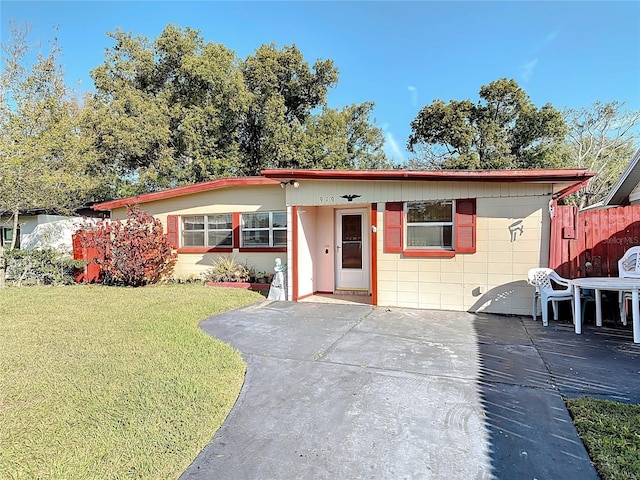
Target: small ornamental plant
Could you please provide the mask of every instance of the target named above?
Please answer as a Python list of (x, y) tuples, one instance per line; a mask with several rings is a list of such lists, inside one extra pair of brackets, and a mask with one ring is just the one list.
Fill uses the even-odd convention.
[(155, 284), (171, 276), (177, 260), (177, 253), (173, 252), (168, 237), (164, 234), (161, 222), (135, 206), (128, 209), (126, 221), (116, 220), (108, 224), (102, 224), (95, 230), (84, 234), (82, 238), (84, 248), (94, 248), (97, 254), (94, 260), (101, 268), (103, 276), (103, 283), (110, 285), (132, 286), (134, 287)]
[(249, 281), (251, 277), (251, 270), (245, 265), (239, 262), (232, 256), (227, 257), (219, 256), (213, 263), (212, 267), (205, 273), (205, 278), (207, 281), (220, 282), (229, 282), (236, 283)]

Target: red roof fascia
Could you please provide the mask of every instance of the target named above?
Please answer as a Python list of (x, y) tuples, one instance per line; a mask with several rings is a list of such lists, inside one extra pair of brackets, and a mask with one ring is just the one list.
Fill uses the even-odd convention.
[(115, 208), (161, 200), (196, 193), (225, 188), (234, 187), (265, 185), (278, 185), (279, 181), (270, 179), (263, 177), (243, 177), (239, 178), (223, 178), (199, 183), (131, 197), (124, 198), (97, 204), (92, 207), (94, 210), (101, 211), (110, 210)]
[(268, 169), (261, 171), (262, 175), (268, 178), (280, 179), (341, 180), (360, 180), (364, 181), (379, 180), (405, 180), (428, 181), (482, 181), (495, 182), (508, 181), (517, 182), (546, 181), (569, 182), (588, 180), (597, 173), (583, 169), (491, 170), (430, 170), (426, 171), (404, 170), (309, 170), (287, 169)]
[(555, 193), (553, 196), (554, 199), (559, 200), (565, 197), (582, 189), (582, 188), (586, 188), (588, 184), (588, 180), (585, 180), (579, 183), (571, 185)]

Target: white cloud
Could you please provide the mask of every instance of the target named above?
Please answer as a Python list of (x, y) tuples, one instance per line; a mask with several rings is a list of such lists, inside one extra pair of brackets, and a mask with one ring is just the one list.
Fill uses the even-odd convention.
[[(558, 31), (552, 31), (545, 36), (532, 50), (529, 55), (532, 56), (537, 56), (542, 49), (553, 42), (559, 34)], [(528, 81), (533, 77), (534, 70), (539, 62), (539, 58), (535, 58), (524, 63), (521, 67), (521, 74), (524, 81)]]
[(538, 59), (534, 59), (528, 62), (527, 62), (521, 66), (521, 72), (522, 76), (525, 81), (529, 81), (533, 75), (533, 72), (535, 68), (538, 63)]
[(413, 107), (417, 106), (418, 97), (417, 88), (413, 86), (408, 86), (408, 89), (411, 95), (411, 101)]
[(396, 161), (401, 163), (405, 160), (403, 151), (399, 146), (392, 133), (387, 131), (385, 134), (385, 150), (388, 156), (393, 158)]
[(558, 31), (553, 31), (546, 35), (544, 39), (538, 44), (534, 50), (535, 51), (537, 51), (541, 49), (545, 46), (552, 42), (553, 42), (558, 35)]

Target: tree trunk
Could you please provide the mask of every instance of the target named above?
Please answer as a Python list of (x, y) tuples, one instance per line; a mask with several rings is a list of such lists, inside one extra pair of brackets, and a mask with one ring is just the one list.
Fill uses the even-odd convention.
[(5, 250), (2, 244), (2, 240), (0, 237), (0, 288), (4, 288), (5, 286), (6, 267)]
[[(3, 240), (4, 239), (0, 238), (0, 288), (5, 288), (6, 272), (6, 265), (7, 263), (5, 253), (6, 250), (3, 244)], [(11, 244), (8, 250), (12, 250), (16, 247), (18, 231), (19, 210), (13, 210), (13, 219), (12, 232), (13, 232)]]

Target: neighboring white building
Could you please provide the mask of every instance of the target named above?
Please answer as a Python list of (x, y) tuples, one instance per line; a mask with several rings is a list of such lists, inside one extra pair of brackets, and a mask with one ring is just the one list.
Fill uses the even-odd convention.
[[(63, 252), (72, 253), (72, 236), (83, 224), (99, 220), (95, 218), (90, 218), (79, 216), (74, 217), (42, 213), (37, 212), (26, 212), (19, 216), (17, 248), (28, 250), (43, 248), (54, 248)], [(10, 246), (14, 234), (12, 218), (7, 217), (0, 217), (0, 240), (3, 246)]]

